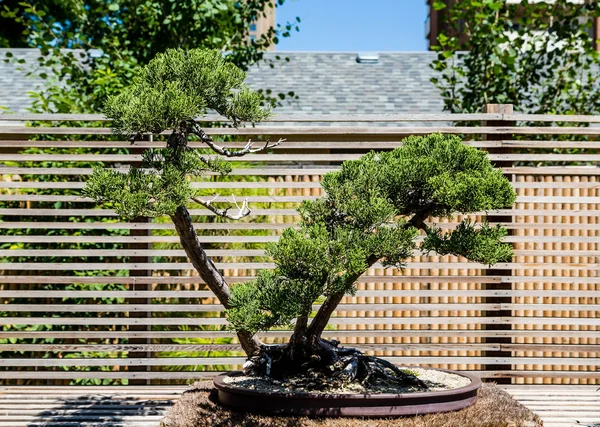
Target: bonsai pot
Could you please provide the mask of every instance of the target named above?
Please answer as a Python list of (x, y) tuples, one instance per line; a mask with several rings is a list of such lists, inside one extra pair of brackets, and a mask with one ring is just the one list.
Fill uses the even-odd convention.
[(363, 394), (309, 394), (272, 392), (246, 389), (224, 381), (225, 377), (240, 376), (244, 374), (238, 371), (219, 375), (214, 380), (214, 384), (218, 392), (218, 402), (225, 406), (251, 412), (284, 415), (291, 415), (329, 417), (382, 417), (414, 415), (453, 411), (467, 407), (475, 403), (477, 399), (477, 392), (482, 384), (479, 378), (469, 374), (446, 370), (438, 369), (438, 371), (446, 372), (469, 378), (471, 382), (467, 386), (441, 391), (421, 392), (394, 394), (383, 393)]

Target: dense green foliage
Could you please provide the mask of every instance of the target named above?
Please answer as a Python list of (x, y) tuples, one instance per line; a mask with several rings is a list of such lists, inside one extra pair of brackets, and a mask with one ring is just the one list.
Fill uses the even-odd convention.
[(141, 216), (153, 217), (163, 215), (172, 215), (179, 206), (185, 206), (188, 201), (197, 195), (187, 178), (199, 175), (208, 170), (225, 174), (231, 169), (219, 158), (211, 158), (188, 146), (188, 135), (195, 134), (212, 145), (212, 140), (197, 127), (194, 118), (211, 108), (231, 119), (235, 123), (242, 121), (258, 121), (268, 116), (269, 110), (260, 106), (260, 97), (242, 83), (246, 74), (234, 65), (223, 60), (220, 52), (214, 50), (196, 49), (185, 51), (178, 49), (169, 49), (164, 54), (160, 54), (141, 69), (130, 86), (119, 95), (108, 97), (105, 109), (106, 117), (113, 119), (113, 129), (117, 134), (133, 136), (143, 132), (158, 133), (168, 129), (174, 130), (165, 149), (149, 149), (144, 152), (142, 168), (131, 167), (127, 174), (111, 169), (96, 168), (82, 193), (100, 203), (108, 202), (113, 204), (115, 211), (125, 218), (133, 218)]
[[(403, 263), (416, 249), (463, 256), (469, 260), (487, 264), (510, 260), (512, 253), (511, 245), (500, 242), (506, 231), (500, 227), (491, 228), (486, 223), (478, 227), (464, 221), (453, 231), (443, 234), (438, 228), (429, 226), (423, 221), (430, 216), (443, 217), (511, 206), (515, 199), (515, 192), (500, 170), (494, 169), (484, 152), (463, 144), (459, 137), (434, 134), (429, 136), (406, 138), (402, 146), (390, 152), (372, 152), (355, 161), (345, 161), (340, 171), (328, 173), (322, 183), (326, 196), (317, 200), (304, 202), (298, 210), (302, 218), (299, 229), (287, 228), (278, 242), (271, 245), (268, 251), (276, 263), (275, 271), (262, 271), (255, 281), (232, 287), (231, 308), (226, 312), (233, 329), (254, 332), (288, 324), (295, 318), (309, 315), (317, 299), (341, 292), (354, 293), (356, 281), (374, 262), (381, 260), (384, 266), (402, 267)], [(427, 236), (420, 246), (417, 241), (420, 229)]]
[(299, 21), (274, 28), (253, 40), (249, 39), (250, 28), (261, 17), (270, 13), (272, 8), (283, 4), (285, 0), (75, 0), (60, 1), (54, 0), (2, 0), (0, 4), (0, 47), (31, 47), (40, 49), (41, 58), (38, 63), (24, 66), (46, 81), (45, 90), (37, 95), (33, 109), (41, 112), (84, 113), (101, 111), (108, 96), (119, 93), (128, 86), (139, 67), (146, 64), (159, 53), (171, 48), (191, 49), (196, 48), (216, 49), (227, 53), (227, 59), (242, 69), (261, 59), (265, 50), (278, 42), (279, 38), (290, 36), (292, 30), (297, 30)]
[(269, 112), (261, 107), (261, 97), (244, 84), (246, 73), (231, 63), (226, 61), (218, 50), (193, 49), (187, 51), (180, 49), (170, 49), (159, 54), (140, 70), (130, 85), (118, 95), (108, 97), (104, 110), (105, 115), (113, 120), (112, 127), (115, 133), (129, 135), (146, 132), (157, 134), (165, 130), (174, 128), (205, 113), (208, 108), (236, 122), (242, 121), (259, 121), (267, 117)]
[(449, 9), (443, 0), (435, 0), (432, 7), (440, 11), (440, 22), (449, 24), (447, 31), (439, 36), (439, 45), (433, 48), (440, 53), (431, 66), (440, 73), (432, 80), (441, 90), (446, 110), (456, 113), (468, 113), (481, 112), (486, 104), (514, 104), (516, 111), (535, 114), (598, 114), (600, 110), (600, 56), (594, 45), (591, 33), (594, 19), (600, 16), (600, 2), (589, 0), (579, 3), (563, 0), (543, 2), (524, 0), (515, 4), (497, 0), (456, 0)]

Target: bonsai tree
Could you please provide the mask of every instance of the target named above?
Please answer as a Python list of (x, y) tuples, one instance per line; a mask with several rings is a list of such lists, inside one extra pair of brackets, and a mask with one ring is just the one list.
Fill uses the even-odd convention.
[[(321, 336), (332, 314), (344, 296), (355, 292), (357, 279), (379, 260), (386, 267), (402, 268), (403, 262), (417, 250), (464, 257), (469, 260), (489, 265), (511, 259), (512, 247), (500, 240), (507, 233), (505, 228), (463, 221), (453, 231), (445, 233), (438, 227), (425, 223), (428, 217), (440, 218), (511, 206), (515, 199), (515, 192), (500, 170), (494, 169), (484, 152), (463, 144), (459, 137), (435, 134), (424, 137), (411, 137), (404, 140), (402, 146), (389, 152), (372, 152), (355, 161), (345, 161), (340, 170), (326, 174), (321, 182), (326, 195), (314, 201), (305, 201), (298, 210), (301, 217), (300, 227), (285, 230), (279, 241), (267, 248), (277, 267), (273, 270), (263, 270), (254, 281), (233, 286), (227, 317), (236, 332), (252, 335), (259, 331), (294, 323), (292, 336), (287, 344), (263, 347), (260, 353), (249, 360), (245, 366), (247, 373), (282, 378), (304, 377), (293, 381), (316, 388), (330, 382), (359, 381), (365, 385), (383, 381), (425, 387), (418, 379), (384, 360), (362, 354), (356, 349), (338, 347), (339, 342), (325, 340)], [(323, 301), (312, 318), (314, 302)], [(424, 238), (419, 245), (417, 238), (424, 233)]]
[[(144, 67), (128, 89), (107, 101), (104, 114), (113, 120), (114, 132), (127, 136), (134, 142), (145, 134), (171, 130), (165, 148), (146, 150), (142, 168), (131, 168), (126, 174), (110, 169), (96, 169), (88, 181), (83, 193), (99, 202), (111, 202), (117, 213), (126, 218), (167, 215), (172, 219), (186, 254), (207, 285), (225, 308), (228, 319), (249, 359), (245, 366), (247, 374), (297, 379), (296, 383), (317, 387), (330, 383), (358, 381), (366, 385), (381, 381), (425, 387), (418, 379), (384, 360), (365, 355), (355, 349), (339, 347), (339, 342), (322, 339), (321, 334), (344, 295), (355, 293), (357, 279), (379, 260), (387, 267), (398, 267), (417, 250), (462, 256), (473, 261), (488, 264), (510, 259), (512, 252), (510, 246), (500, 241), (507, 231), (501, 227), (462, 221), (453, 232), (444, 233), (438, 228), (425, 222), (428, 217), (445, 217), (510, 206), (514, 201), (514, 191), (501, 172), (493, 168), (485, 153), (465, 145), (455, 136), (434, 135), (407, 138), (400, 147), (390, 152), (368, 154), (356, 161), (345, 162), (340, 171), (327, 174), (322, 183), (326, 196), (315, 201), (305, 202), (299, 207), (300, 227), (285, 230), (277, 243), (270, 246), (267, 251), (275, 259), (276, 269), (261, 271), (254, 281), (230, 287), (200, 244), (186, 205), (193, 200), (223, 218), (238, 219), (251, 213), (245, 200), (235, 213), (214, 206), (214, 200), (204, 200), (196, 195), (187, 178), (208, 171), (229, 172), (220, 157), (209, 158), (187, 145), (191, 137), (197, 138), (216, 154), (228, 157), (242, 156), (276, 146), (282, 140), (255, 149), (250, 142), (242, 150), (231, 150), (217, 144), (199, 125), (196, 118), (210, 108), (231, 119), (236, 126), (242, 121), (258, 122), (268, 116), (268, 111), (260, 107), (261, 98), (243, 84), (244, 73), (223, 59), (219, 52), (202, 50), (167, 50)], [(281, 345), (265, 345), (256, 337), (256, 332), (292, 324), (294, 330), (288, 343)], [(313, 304), (320, 301), (321, 305), (312, 317)], [(419, 234), (424, 234), (424, 241), (417, 243)]]

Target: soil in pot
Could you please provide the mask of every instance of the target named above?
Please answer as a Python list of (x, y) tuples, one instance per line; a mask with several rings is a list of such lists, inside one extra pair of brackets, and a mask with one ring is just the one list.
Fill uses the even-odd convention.
[(384, 381), (378, 382), (371, 382), (365, 387), (359, 382), (341, 384), (333, 379), (326, 388), (322, 377), (316, 377), (316, 387), (311, 387), (310, 375), (297, 378), (275, 379), (267, 377), (246, 376), (241, 372), (222, 375), (215, 379), (214, 384), (218, 391), (218, 400), (222, 405), (244, 411), (288, 415), (302, 415), (316, 417), (382, 417), (423, 414), (458, 410), (474, 404), (481, 381), (475, 377), (450, 371), (413, 367), (403, 368), (407, 373), (419, 379), (418, 383), (401, 385)]

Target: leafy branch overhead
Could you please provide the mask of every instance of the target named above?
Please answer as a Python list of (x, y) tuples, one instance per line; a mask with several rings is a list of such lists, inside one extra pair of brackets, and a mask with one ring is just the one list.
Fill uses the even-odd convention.
[[(101, 111), (108, 96), (119, 93), (130, 84), (140, 67), (146, 65), (158, 54), (170, 48), (195, 49), (215, 49), (227, 54), (228, 61), (244, 70), (262, 59), (266, 50), (299, 29), (300, 19), (270, 27), (250, 38), (253, 26), (258, 21), (271, 15), (276, 7), (283, 5), (286, 0), (246, 0), (242, 1), (222, 0), (62, 0), (2, 0), (0, 4), (0, 47), (19, 48), (25, 47), (39, 49), (39, 58), (21, 66), (45, 81), (44, 88), (35, 94), (33, 109), (38, 112), (85, 113)], [(7, 56), (14, 55), (21, 65), (20, 51), (16, 50)], [(266, 96), (265, 102), (274, 103), (273, 97)]]
[(130, 86), (118, 95), (109, 97), (104, 110), (106, 116), (113, 119), (113, 128), (118, 134), (132, 135), (148, 132), (157, 134), (165, 130), (185, 126), (189, 133), (199, 133), (194, 126), (193, 120), (210, 109), (232, 120), (236, 124), (242, 121), (258, 122), (268, 117), (269, 111), (261, 107), (262, 98), (244, 84), (245, 72), (223, 58), (220, 51), (195, 49), (186, 51), (179, 49), (172, 49), (163, 54), (158, 54), (147, 66), (143, 67)]

